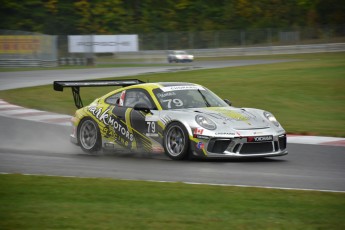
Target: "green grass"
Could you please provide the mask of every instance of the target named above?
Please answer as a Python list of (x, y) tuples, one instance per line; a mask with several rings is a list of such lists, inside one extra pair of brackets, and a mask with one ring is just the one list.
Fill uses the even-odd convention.
[[(228, 68), (203, 70), (186, 71), (144, 75), (138, 76), (141, 80), (153, 82), (158, 81), (185, 81), (199, 83), (209, 88), (223, 98), (229, 98), (236, 107), (253, 107), (267, 110), (275, 114), (279, 121), (289, 133), (334, 136), (345, 136), (345, 52), (338, 53), (302, 54), (296, 55), (264, 56), (265, 59), (284, 59), (291, 58), (291, 62)], [(46, 86), (4, 91), (0, 91), (0, 98), (19, 105), (61, 113), (72, 114), (75, 110), (70, 90), (66, 90), (62, 93), (53, 91), (52, 85)], [(85, 104), (111, 90), (111, 88), (83, 88), (81, 94)]]
[(345, 229), (345, 193), (282, 190), (198, 185), (190, 185), (179, 183), (165, 183), (103, 179), (90, 179), (13, 175), (0, 175), (0, 221), (1, 229), (175, 229), (309, 229)]

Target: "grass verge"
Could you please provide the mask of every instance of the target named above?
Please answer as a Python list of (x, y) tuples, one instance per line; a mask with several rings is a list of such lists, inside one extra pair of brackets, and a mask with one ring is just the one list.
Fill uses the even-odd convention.
[[(285, 129), (290, 133), (314, 135), (337, 136), (345, 137), (345, 113), (345, 52), (339, 53), (329, 53), (286, 55), (278, 56), (281, 58), (299, 59), (299, 61), (261, 65), (202, 70), (186, 71), (170, 73), (151, 74), (138, 76), (141, 80), (153, 82), (160, 81), (187, 81), (201, 84), (209, 88), (223, 98), (229, 98), (236, 107), (253, 107), (267, 110), (274, 113)], [(54, 92), (51, 85), (39, 87), (0, 91), (0, 97), (12, 103), (33, 108), (62, 113), (73, 114), (75, 109), (70, 91)], [(81, 94), (86, 104), (114, 88), (83, 88)], [(270, 58), (279, 58), (276, 55)]]
[(345, 194), (324, 192), (283, 190), (197, 185), (190, 185), (179, 183), (165, 183), (115, 180), (111, 179), (88, 179), (39, 176), (7, 175), (0, 175), (0, 220), (2, 229), (304, 229), (345, 229), (345, 221), (343, 217), (345, 213)]

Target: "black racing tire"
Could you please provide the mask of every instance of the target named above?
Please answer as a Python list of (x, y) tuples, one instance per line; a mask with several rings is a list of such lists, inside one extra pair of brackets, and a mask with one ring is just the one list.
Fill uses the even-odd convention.
[(78, 127), (77, 138), (78, 138), (78, 142), (83, 151), (87, 153), (96, 153), (101, 150), (101, 134), (99, 128), (97, 124), (93, 119), (89, 118), (84, 118), (80, 123)]
[(189, 157), (189, 145), (190, 143), (188, 133), (186, 129), (181, 123), (177, 122), (172, 122), (172, 123), (168, 125), (164, 132), (163, 145), (165, 152), (166, 155), (170, 158), (174, 160), (183, 160)]

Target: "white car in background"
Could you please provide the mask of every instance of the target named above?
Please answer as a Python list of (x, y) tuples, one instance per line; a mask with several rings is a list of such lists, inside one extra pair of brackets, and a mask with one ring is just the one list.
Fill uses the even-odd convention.
[(194, 60), (194, 56), (190, 54), (189, 54), (185, 51), (180, 50), (176, 50), (174, 51), (168, 51), (168, 61), (169, 63), (176, 62), (176, 63), (191, 62)]

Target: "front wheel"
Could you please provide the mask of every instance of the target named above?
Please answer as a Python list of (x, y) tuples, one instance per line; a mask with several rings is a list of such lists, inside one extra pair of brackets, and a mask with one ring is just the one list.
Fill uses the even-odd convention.
[(189, 140), (188, 133), (185, 127), (181, 124), (177, 122), (174, 122), (167, 126), (165, 133), (164, 134), (164, 145), (163, 145), (165, 152), (165, 154), (169, 157), (174, 160), (182, 160), (187, 158), (189, 154)]
[(101, 135), (98, 126), (96, 122), (90, 118), (85, 118), (87, 119), (82, 120), (80, 126), (79, 124), (78, 133), (78, 142), (80, 145), (83, 151), (89, 153), (93, 153), (99, 151), (101, 148)]

